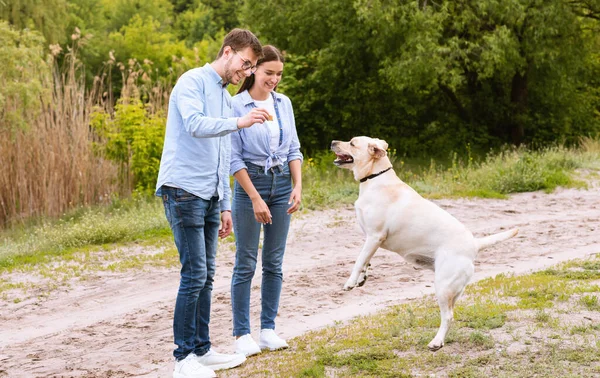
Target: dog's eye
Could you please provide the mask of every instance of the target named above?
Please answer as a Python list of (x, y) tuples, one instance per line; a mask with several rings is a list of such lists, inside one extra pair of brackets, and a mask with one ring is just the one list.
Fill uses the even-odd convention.
[(350, 146), (354, 147), (354, 144), (351, 140), (350, 145)]

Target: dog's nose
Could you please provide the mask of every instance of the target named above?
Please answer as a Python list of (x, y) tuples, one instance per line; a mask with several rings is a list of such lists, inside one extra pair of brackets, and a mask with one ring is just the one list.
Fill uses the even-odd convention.
[(337, 143), (339, 143), (339, 141), (335, 140), (334, 139), (331, 143), (331, 148), (334, 148)]

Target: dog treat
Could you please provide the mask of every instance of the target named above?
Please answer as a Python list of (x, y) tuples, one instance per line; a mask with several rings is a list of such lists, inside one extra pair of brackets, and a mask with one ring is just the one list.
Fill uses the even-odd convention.
[(273, 121), (274, 117), (273, 119), (273, 115), (269, 114), (268, 115), (267, 121), (268, 120), (269, 121)]

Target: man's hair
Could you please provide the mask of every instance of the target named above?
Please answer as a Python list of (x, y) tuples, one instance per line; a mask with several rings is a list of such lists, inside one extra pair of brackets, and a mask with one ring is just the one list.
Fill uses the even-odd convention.
[(224, 47), (229, 46), (235, 51), (239, 51), (244, 49), (250, 47), (254, 53), (259, 59), (262, 58), (262, 48), (261, 44), (256, 36), (250, 31), (245, 29), (235, 28), (226, 35), (220, 50), (217, 56), (217, 60), (223, 55)]
[[(264, 63), (274, 61), (278, 61), (284, 64), (285, 60), (283, 54), (275, 47), (271, 45), (267, 45), (262, 48), (262, 57), (258, 59), (257, 63), (257, 67)], [(240, 93), (251, 88), (255, 81), (255, 77), (253, 73), (251, 76), (245, 78), (237, 93)], [(274, 89), (277, 90), (276, 86)]]

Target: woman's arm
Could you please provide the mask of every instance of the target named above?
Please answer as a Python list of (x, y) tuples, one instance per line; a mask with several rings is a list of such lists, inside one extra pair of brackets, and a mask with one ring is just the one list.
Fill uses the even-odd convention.
[(301, 160), (293, 160), (288, 163), (290, 168), (291, 173), (294, 186), (288, 204), (293, 205), (288, 209), (287, 213), (291, 214), (298, 210), (300, 206), (301, 202), (302, 189), (301, 166)]

